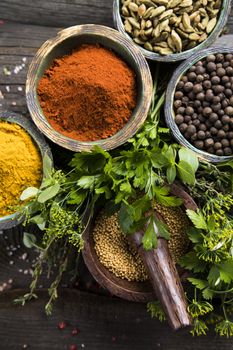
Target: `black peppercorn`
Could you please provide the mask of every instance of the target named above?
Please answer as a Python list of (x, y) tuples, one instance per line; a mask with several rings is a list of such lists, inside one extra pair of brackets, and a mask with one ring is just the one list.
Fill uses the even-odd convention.
[(182, 91), (176, 91), (175, 94), (175, 99), (179, 99), (178, 100), (182, 98), (184, 96)]
[(212, 72), (216, 70), (216, 64), (215, 63), (211, 61), (210, 63), (209, 61), (206, 67), (209, 72)]
[(229, 88), (225, 89), (225, 93), (224, 91), (226, 97), (230, 98), (232, 95), (232, 90)]
[(215, 150), (221, 149), (222, 147), (222, 143), (220, 142), (215, 142), (214, 147)]
[(204, 77), (203, 75), (197, 75), (196, 80), (197, 83), (203, 82), (205, 78)]
[(214, 140), (211, 138), (209, 138), (205, 140), (204, 143), (206, 148), (208, 148), (214, 145)]
[(196, 79), (196, 74), (193, 70), (192, 72), (190, 72), (187, 76), (189, 80), (189, 81), (194, 82)]
[(216, 54), (216, 62), (223, 62), (224, 60), (224, 55), (220, 53), (218, 54)]
[(230, 147), (226, 147), (223, 149), (224, 155), (228, 156), (232, 154), (232, 151)]
[(212, 109), (214, 112), (218, 112), (221, 108), (221, 104), (219, 103), (215, 104), (212, 105)]
[(185, 92), (190, 92), (193, 88), (193, 83), (191, 82), (186, 82), (183, 89), (184, 89)]
[(189, 82), (188, 81), (187, 75), (186, 77), (185, 75), (180, 79), (185, 83)]
[(224, 130), (219, 130), (217, 134), (217, 137), (221, 139), (225, 138), (226, 134)]
[[(230, 81), (229, 77), (225, 75), (221, 78), (221, 81), (224, 85)], [(218, 79), (220, 80), (219, 76)], [(220, 81), (219, 82), (220, 84)]]
[(195, 71), (197, 75), (202, 74), (206, 73), (205, 72), (205, 68), (203, 66), (199, 66), (195, 68), (197, 69)]
[(218, 116), (221, 117), (226, 113), (223, 112), (225, 111), (221, 109), (217, 111)]
[(217, 120), (214, 124), (215, 128), (220, 129), (222, 126), (222, 124), (220, 120)]
[(203, 110), (203, 115), (207, 117), (212, 113), (212, 109), (209, 107), (205, 107)]
[(212, 100), (213, 104), (216, 104), (220, 102), (221, 100), (219, 96), (214, 96)]
[(211, 78), (211, 81), (212, 85), (216, 85), (220, 83), (221, 81), (221, 79), (217, 76), (215, 76)]
[(187, 123), (191, 121), (191, 116), (187, 115), (185, 115), (184, 118), (185, 123)]
[(194, 146), (199, 149), (203, 149), (204, 147), (204, 142), (199, 140), (194, 142)]
[(177, 109), (177, 114), (179, 114), (183, 115), (185, 112), (185, 107), (182, 106)]
[(205, 89), (210, 89), (212, 86), (211, 81), (209, 80), (205, 80), (202, 84)]
[[(201, 105), (201, 101), (197, 100), (194, 101), (194, 106), (195, 108), (199, 108)], [(233, 101), (232, 102), (233, 104)]]
[(210, 130), (211, 135), (215, 136), (218, 132), (218, 129), (214, 128), (216, 127), (211, 127)]
[(211, 54), (207, 56), (206, 59), (207, 62), (215, 62), (216, 57), (214, 56), (216, 55)]
[(185, 113), (188, 115), (192, 115), (194, 113), (194, 109), (193, 108), (188, 106), (187, 108), (186, 106)]
[(225, 114), (227, 114), (229, 116), (233, 116), (233, 107), (231, 106), (229, 106), (224, 109)]
[(177, 116), (176, 114), (175, 121), (177, 125), (179, 125), (183, 123), (184, 121), (184, 117), (182, 115), (178, 114)]
[(221, 119), (222, 123), (224, 124), (228, 124), (230, 121), (230, 117), (228, 115), (224, 115)]
[(182, 105), (182, 101), (177, 99), (177, 100), (174, 101), (174, 107), (177, 108), (181, 107)]
[(187, 129), (187, 132), (191, 135), (195, 134), (196, 132), (196, 127), (193, 125), (189, 125)]
[(217, 151), (216, 149), (216, 155), (220, 156), (224, 156), (222, 155), (224, 154), (222, 149), (218, 149)]
[(229, 104), (227, 99), (224, 99), (221, 103), (221, 105), (223, 109), (227, 107), (228, 105)]
[(233, 76), (233, 67), (230, 67), (230, 66), (226, 68), (226, 72), (229, 76)]
[[(183, 81), (179, 81), (176, 87), (176, 90), (182, 90), (184, 86), (184, 82)], [(183, 97), (183, 94), (182, 95)]]
[(205, 133), (205, 131), (204, 130), (200, 130), (200, 127), (199, 130), (197, 133), (197, 138), (200, 140), (204, 140), (206, 136)]
[(223, 68), (217, 68), (216, 72), (217, 74), (217, 76), (222, 77), (226, 74), (226, 70)]
[(233, 55), (231, 54), (226, 54), (225, 57), (226, 61), (231, 61), (233, 59)]
[(179, 130), (182, 132), (180, 133), (184, 133), (188, 127), (189, 126), (185, 123), (183, 123), (179, 125)]
[(203, 101), (204, 101), (205, 97), (205, 94), (202, 92), (201, 92), (197, 94), (196, 97), (198, 100)]
[(230, 142), (226, 139), (222, 139), (221, 142), (222, 146), (225, 147), (229, 147), (230, 146)]

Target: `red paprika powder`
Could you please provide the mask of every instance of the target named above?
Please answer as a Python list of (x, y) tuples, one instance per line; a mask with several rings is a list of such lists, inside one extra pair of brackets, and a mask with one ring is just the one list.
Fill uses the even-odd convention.
[(54, 60), (53, 64), (44, 74), (39, 82), (37, 91), (40, 103), (45, 116), (52, 127), (60, 133), (77, 140), (84, 141), (91, 141), (108, 138), (120, 130), (128, 121), (136, 104), (136, 77), (134, 71), (119, 57), (113, 52), (98, 45), (83, 45), (69, 55)]

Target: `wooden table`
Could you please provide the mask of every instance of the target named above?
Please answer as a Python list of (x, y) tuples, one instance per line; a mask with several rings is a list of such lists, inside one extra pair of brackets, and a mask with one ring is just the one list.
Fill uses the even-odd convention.
[[(22, 245), (22, 229), (0, 233), (0, 346), (0, 350), (33, 349), (52, 350), (69, 349), (72, 344), (76, 345), (78, 349), (99, 350), (111, 349), (128, 350), (173, 350), (177, 349), (188, 350), (192, 349), (227, 350), (233, 350), (233, 340), (221, 339), (213, 335), (199, 338), (192, 338), (186, 329), (175, 333), (170, 330), (167, 325), (151, 319), (146, 310), (145, 305), (128, 302), (111, 297), (64, 287), (60, 291), (59, 299), (55, 306), (52, 317), (46, 318), (43, 308), (48, 296), (43, 288), (39, 292), (39, 299), (28, 304), (24, 307), (15, 306), (12, 301), (18, 296), (24, 293), (30, 281), (31, 275), (30, 265), (31, 261), (30, 254)], [(0, 0), (0, 108), (21, 113), (29, 118), (24, 95), (24, 88), (28, 65), (36, 51), (44, 41), (56, 34), (59, 29), (77, 24), (94, 23), (113, 26), (112, 17), (112, 1), (108, 0)], [(229, 33), (233, 33), (233, 11), (228, 23)], [(63, 321), (67, 324), (64, 330), (58, 329), (58, 324)], [(78, 329), (78, 335), (71, 335), (74, 328)], [(1, 292), (5, 288), (9, 283), (9, 290)], [(40, 287), (46, 287), (46, 281)]]

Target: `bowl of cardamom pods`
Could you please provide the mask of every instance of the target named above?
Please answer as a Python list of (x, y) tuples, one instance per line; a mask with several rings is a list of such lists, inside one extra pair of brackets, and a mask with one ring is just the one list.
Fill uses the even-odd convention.
[[(48, 171), (52, 169), (52, 155), (49, 147), (40, 133), (30, 120), (20, 115), (9, 112), (0, 112), (0, 172), (1, 176), (0, 191), (0, 230), (4, 230), (12, 228), (18, 225), (24, 220), (24, 216), (21, 210), (24, 206), (28, 198), (36, 194), (41, 184), (42, 180), (45, 175), (45, 170)], [(22, 197), (23, 191), (25, 195)]]
[(199, 50), (207, 48), (212, 45), (217, 38), (221, 33), (226, 23), (231, 7), (231, 0), (165, 0), (114, 0), (113, 12), (114, 22), (117, 29), (122, 33), (129, 38), (138, 46), (145, 57), (150, 60), (168, 62), (173, 62), (186, 59)]

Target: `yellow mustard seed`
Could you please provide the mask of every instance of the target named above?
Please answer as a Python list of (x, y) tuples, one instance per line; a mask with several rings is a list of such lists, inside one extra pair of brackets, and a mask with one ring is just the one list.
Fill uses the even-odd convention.
[(129, 244), (127, 239), (121, 230), (118, 221), (118, 212), (111, 216), (107, 216), (102, 212), (96, 219), (93, 234), (95, 245), (95, 249), (101, 263), (113, 273), (118, 277), (125, 279), (129, 281), (144, 281), (148, 279), (147, 273), (145, 268), (140, 257), (137, 252), (132, 249)]

